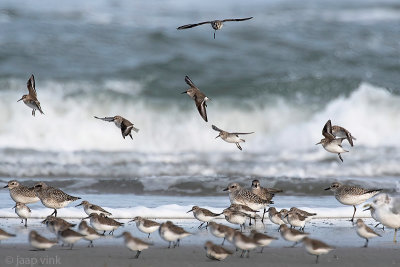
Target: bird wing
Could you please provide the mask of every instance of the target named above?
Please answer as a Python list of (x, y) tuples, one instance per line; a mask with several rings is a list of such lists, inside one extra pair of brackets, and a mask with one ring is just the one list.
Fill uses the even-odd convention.
[(213, 245), (213, 247), (212, 247), (215, 252), (221, 254), (232, 254), (234, 253), (222, 247), (217, 245)]
[(206, 22), (202, 22), (193, 24), (188, 24), (178, 27), (177, 30), (179, 30), (191, 28), (199, 26), (205, 24), (211, 23), (211, 21), (204, 21)]
[(99, 119), (104, 121), (113, 122), (114, 121), (114, 117), (106, 117), (102, 118), (95, 116), (94, 117), (94, 118)]
[(254, 17), (248, 17), (246, 18), (232, 19), (226, 19), (222, 20), (222, 22), (237, 21), (243, 21), (252, 19)]
[(29, 95), (34, 96), (36, 99), (37, 95), (35, 87), (35, 82), (34, 75), (32, 74), (27, 82), (27, 88), (29, 92)]
[(207, 122), (208, 122), (206, 108), (206, 104), (204, 100), (204, 98), (201, 100), (195, 96), (195, 102), (198, 110), (202, 118)]
[(332, 129), (331, 120), (328, 120), (324, 126), (322, 131), (322, 135), (330, 140), (335, 139), (335, 137), (332, 133)]
[(224, 130), (220, 129), (214, 125), (212, 125), (212, 129), (216, 131), (222, 132)]
[(189, 86), (193, 88), (197, 88), (190, 78), (186, 75), (185, 77), (185, 81)]
[(236, 135), (241, 135), (252, 134), (255, 132), (250, 132), (246, 133), (230, 133)]

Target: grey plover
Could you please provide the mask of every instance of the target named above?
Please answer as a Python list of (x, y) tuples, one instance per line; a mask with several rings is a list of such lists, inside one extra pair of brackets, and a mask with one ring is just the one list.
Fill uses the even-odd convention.
[(57, 209), (63, 208), (67, 206), (68, 204), (82, 198), (78, 197), (71, 196), (63, 192), (62, 190), (49, 186), (43, 182), (39, 182), (34, 186), (35, 190), (36, 193), (39, 198), (44, 206), (48, 208), (54, 209), (54, 211), (51, 215), (57, 216)]
[(274, 237), (264, 234), (260, 233), (255, 230), (252, 230), (251, 233), (250, 237), (253, 238), (253, 239), (261, 249), (260, 253), (262, 253), (264, 248), (264, 247), (269, 246), (271, 242), (278, 239), (279, 238)]
[(316, 256), (316, 263), (318, 263), (319, 257), (321, 255), (329, 253), (330, 251), (334, 249), (334, 247), (330, 246), (323, 242), (319, 240), (313, 239), (306, 237), (302, 240), (308, 253)]
[(185, 81), (190, 87), (190, 88), (183, 92), (182, 93), (182, 94), (186, 94), (190, 96), (195, 102), (197, 108), (201, 116), (206, 122), (208, 121), (207, 116), (206, 108), (207, 106), (206, 102), (210, 99), (202, 92), (196, 86), (191, 80), (188, 76), (185, 76)]
[(207, 229), (209, 223), (217, 217), (221, 215), (222, 214), (218, 214), (214, 213), (207, 209), (198, 207), (199, 206), (193, 206), (192, 209), (186, 213), (193, 212), (194, 217), (198, 220), (202, 222), (198, 227), (200, 229), (204, 223), (206, 223), (206, 227), (205, 228)]
[(207, 241), (204, 246), (204, 247), (206, 250), (206, 256), (211, 259), (214, 260), (219, 260), (219, 261), (223, 260), (233, 253), (230, 251), (220, 246), (214, 244), (210, 241)]
[(219, 224), (213, 221), (212, 220), (209, 224), (209, 229), (212, 235), (219, 238), (223, 238), (223, 241), (221, 245), (224, 245), (225, 240), (227, 237), (229, 232), (230, 234), (236, 230), (228, 226), (221, 224)]
[(249, 215), (249, 223), (250, 227), (252, 225), (251, 220), (252, 219), (254, 219), (254, 223), (256, 223), (256, 219), (261, 217), (256, 213), (259, 212), (259, 211), (251, 209), (251, 208), (245, 205), (241, 204), (232, 204), (226, 209), (229, 209), (233, 211), (237, 211), (242, 212), (248, 215)]
[(287, 225), (284, 224), (280, 226), (280, 232), (282, 237), (287, 241), (294, 242), (294, 244), (290, 247), (294, 247), (295, 246), (306, 237), (310, 234), (308, 233), (302, 232), (295, 229), (292, 229), (287, 226)]
[(250, 250), (252, 250), (258, 247), (258, 245), (256, 241), (252, 238), (245, 235), (240, 232), (235, 232), (234, 235), (233, 239), (233, 243), (235, 247), (242, 250), (241, 256), (239, 257), (243, 257), (247, 251), (247, 257), (249, 257)]
[(238, 183), (230, 183), (227, 188), (226, 188), (222, 191), (228, 191), (229, 193), (230, 202), (234, 204), (240, 204), (245, 205), (249, 207), (254, 210), (259, 210), (273, 203), (272, 201), (265, 200), (261, 198), (247, 189), (242, 188)]
[(93, 241), (98, 239), (104, 235), (99, 234), (98, 232), (87, 224), (86, 221), (81, 221), (78, 227), (78, 232), (83, 235), (84, 235), (84, 239), (90, 242), (88, 246), (89, 247), (94, 247), (93, 242)]
[(322, 140), (315, 145), (317, 145), (321, 144), (326, 151), (333, 153), (338, 154), (340, 160), (343, 162), (343, 158), (341, 157), (341, 153), (349, 152), (347, 150), (343, 149), (342, 144), (341, 146), (343, 140), (347, 138), (336, 138), (332, 131), (332, 127), (331, 122), (329, 119), (328, 121), (325, 125), (322, 131), (322, 135), (326, 138), (320, 139)]
[(124, 225), (124, 223), (119, 222), (111, 218), (107, 217), (103, 214), (92, 213), (87, 217), (83, 219), (90, 219), (90, 223), (93, 228), (97, 231), (103, 231), (104, 235), (106, 231), (110, 231), (109, 234), (113, 234), (115, 230)]
[(48, 239), (38, 234), (36, 231), (32, 230), (29, 234), (29, 241), (31, 246), (38, 250), (43, 250), (48, 249), (52, 247), (58, 243), (57, 241), (51, 240)]
[(377, 233), (365, 224), (363, 220), (362, 219), (358, 219), (356, 222), (357, 229), (356, 231), (358, 235), (366, 240), (364, 247), (367, 247), (370, 238), (378, 237), (378, 236), (380, 237), (381, 235)]
[(162, 239), (166, 240), (165, 241), (169, 242), (169, 244), (168, 248), (172, 247), (171, 246), (171, 242), (174, 242), (174, 248), (180, 245), (180, 240), (185, 237), (192, 235), (192, 234), (188, 232), (181, 227), (178, 226), (169, 221), (166, 222), (161, 224), (159, 229), (159, 233)]
[(396, 244), (397, 240), (396, 238), (398, 229), (400, 229), (400, 198), (396, 197), (391, 197), (387, 194), (383, 193), (375, 197), (369, 209), (373, 209), (377, 220), (379, 222), (386, 227), (394, 229), (394, 235), (393, 242)]
[(57, 235), (57, 234), (59, 231), (63, 231), (70, 228), (74, 227), (77, 224), (72, 224), (61, 218), (52, 216), (47, 216), (45, 220), (42, 221), (42, 224), (45, 224), (49, 231)]
[(254, 17), (246, 17), (248, 18), (230, 19), (216, 20), (200, 22), (201, 23), (190, 24), (184, 25), (177, 28), (177, 30), (180, 30), (187, 29), (199, 26), (205, 24), (210, 24), (211, 26), (214, 30), (214, 40), (216, 31), (221, 29), (223, 26), (224, 22), (240, 21), (244, 21), (252, 19)]
[(82, 239), (85, 235), (82, 234), (75, 231), (71, 229), (66, 229), (66, 230), (58, 232), (58, 235), (59, 239), (64, 243), (61, 245), (65, 246), (64, 245), (70, 246), (71, 251), (73, 247), (76, 242)]
[(15, 234), (11, 234), (1, 229), (0, 230), (0, 242), (3, 240), (5, 240), (9, 238), (17, 236)]
[(82, 205), (86, 214), (89, 215), (92, 213), (103, 214), (107, 216), (113, 215), (111, 213), (105, 210), (101, 207), (97, 205), (89, 203), (88, 201), (82, 201), (81, 203), (75, 206), (76, 207), (80, 206)]
[(306, 221), (306, 217), (294, 211), (289, 211), (286, 215), (286, 216), (288, 219), (289, 224), (294, 227), (299, 227), (301, 231), (304, 231)]
[(44, 114), (41, 108), (40, 103), (37, 98), (37, 93), (35, 87), (35, 82), (34, 75), (32, 74), (29, 79), (27, 83), (28, 95), (23, 95), (22, 98), (17, 101), (18, 102), (22, 100), (28, 107), (32, 108), (32, 115), (35, 116), (35, 111), (38, 110), (39, 110), (41, 114)]
[(137, 251), (137, 253), (134, 258), (137, 259), (143, 250), (148, 249), (151, 244), (144, 241), (138, 238), (132, 236), (131, 233), (125, 231), (119, 236), (117, 237), (123, 237), (124, 239), (125, 246), (132, 251)]
[(25, 204), (17, 202), (15, 206), (13, 208), (15, 209), (15, 213), (22, 219), (22, 224), (25, 219), (25, 227), (27, 227), (27, 219), (31, 216), (31, 212), (30, 208), (25, 205)]
[(9, 192), (12, 199), (16, 202), (27, 204), (34, 203), (39, 201), (39, 199), (37, 196), (33, 187), (30, 188), (21, 184), (17, 181), (16, 180), (12, 180), (8, 182), (8, 184), (3, 188), (9, 188)]
[(137, 216), (131, 221), (133, 221), (135, 222), (138, 229), (142, 232), (148, 234), (148, 238), (150, 238), (150, 234), (158, 230), (161, 224), (155, 221), (151, 220), (138, 216)]
[(215, 138), (221, 137), (222, 140), (229, 143), (235, 143), (238, 149), (241, 150), (242, 150), (242, 146), (241, 148), (240, 143), (245, 142), (245, 140), (240, 138), (239, 135), (243, 135), (252, 134), (255, 132), (240, 133), (236, 132), (232, 133), (225, 131), (219, 128), (214, 125), (212, 125), (212, 129), (219, 132), (219, 135)]
[[(253, 180), (252, 183), (251, 188), (253, 193), (266, 200), (271, 201), (274, 196), (275, 193), (280, 193), (284, 191), (280, 189), (271, 188), (267, 188), (261, 187), (259, 180), (255, 179), (257, 180)], [(264, 221), (264, 217), (266, 212), (266, 208), (264, 208), (264, 210), (262, 218), (262, 222)]]
[(324, 190), (330, 190), (334, 192), (335, 197), (341, 204), (348, 205), (353, 205), (354, 209), (353, 215), (350, 221), (353, 222), (356, 211), (356, 205), (358, 205), (378, 194), (383, 189), (366, 189), (356, 186), (344, 185), (338, 182), (335, 182), (331, 184), (332, 185)]
[(281, 225), (285, 224), (281, 216), (281, 213), (277, 211), (275, 207), (270, 207), (268, 210), (268, 216), (271, 222), (280, 226)]
[(102, 118), (95, 116), (93, 117), (104, 121), (113, 122), (121, 131), (122, 137), (125, 139), (126, 136), (130, 136), (132, 140), (133, 138), (131, 132), (132, 130), (136, 132), (136, 133), (139, 132), (139, 129), (135, 128), (133, 123), (121, 116), (117, 115), (113, 117), (106, 117)]
[(245, 223), (247, 219), (249, 216), (248, 214), (238, 211), (233, 211), (229, 209), (225, 209), (222, 214), (224, 215), (226, 220), (231, 223), (240, 225), (240, 231), (242, 231), (245, 227)]
[(307, 211), (294, 207), (293, 207), (289, 210), (292, 211), (293, 211), (305, 217), (305, 221), (308, 222), (312, 220), (317, 214), (318, 213), (311, 213)]

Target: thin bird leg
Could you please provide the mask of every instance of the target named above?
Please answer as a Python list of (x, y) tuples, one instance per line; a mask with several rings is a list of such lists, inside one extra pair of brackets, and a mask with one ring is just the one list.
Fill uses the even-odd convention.
[(354, 209), (353, 215), (351, 220), (349, 221), (354, 222), (354, 218), (356, 211), (356, 207), (357, 206), (353, 205)]
[(141, 252), (142, 251), (137, 251), (137, 253), (134, 258), (137, 259), (139, 256)]
[(225, 241), (225, 236), (221, 245), (222, 246), (223, 246)]
[(27, 227), (27, 217), (25, 220), (25, 227)]
[(148, 235), (148, 238), (150, 238), (150, 232)]
[(339, 158), (343, 163), (343, 160), (340, 153), (338, 153)]
[(266, 208), (264, 208), (263, 217), (262, 215), (262, 220), (261, 220), (263, 224), (264, 220), (264, 217), (266, 212)]
[(246, 250), (242, 250), (242, 252), (240, 256), (242, 258), (245, 251)]
[(247, 258), (249, 258), (249, 250), (247, 250)]
[(171, 241), (169, 241), (169, 244), (168, 249), (170, 249), (171, 245)]
[(253, 225), (252, 224), (251, 221), (251, 217), (249, 217), (249, 226)]
[(215, 35), (216, 31), (214, 31), (214, 38), (215, 40)]
[(368, 241), (370, 240), (366, 239), (366, 242), (364, 246), (365, 248), (368, 247)]
[(316, 264), (318, 264), (319, 256), (320, 255), (316, 255)]
[(294, 247), (299, 243), (297, 242), (295, 242), (291, 247), (293, 248)]
[(393, 242), (396, 243), (397, 243), (396, 236), (397, 236), (397, 232), (398, 228), (396, 228), (394, 232), (394, 238)]
[(260, 253), (263, 253), (264, 246), (263, 248), (262, 246)]
[(203, 221), (198, 227), (198, 229), (200, 229), (204, 223)]

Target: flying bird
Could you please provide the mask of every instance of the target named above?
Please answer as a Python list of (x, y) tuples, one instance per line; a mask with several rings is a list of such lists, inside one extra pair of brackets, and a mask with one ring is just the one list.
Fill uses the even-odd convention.
[(216, 131), (219, 131), (219, 135), (216, 138), (220, 137), (225, 141), (229, 143), (235, 143), (238, 148), (238, 149), (242, 150), (242, 149), (239, 143), (244, 142), (245, 142), (245, 140), (240, 138), (239, 135), (252, 134), (255, 132), (241, 133), (230, 133), (221, 129), (220, 129), (214, 125), (212, 125), (212, 129)]
[(178, 27), (177, 30), (180, 30), (187, 29), (199, 26), (205, 24), (211, 24), (211, 26), (214, 30), (214, 40), (216, 31), (221, 29), (223, 27), (223, 23), (225, 22), (236, 21), (244, 21), (252, 19), (254, 17), (246, 17), (248, 18), (232, 19), (227, 19), (219, 20), (207, 21), (193, 24), (189, 24)]
[(32, 74), (29, 79), (27, 83), (28, 95), (23, 95), (22, 98), (17, 101), (18, 102), (22, 100), (28, 107), (32, 108), (32, 116), (35, 116), (35, 111), (38, 110), (39, 110), (41, 114), (44, 114), (41, 108), (40, 103), (37, 98), (37, 95), (35, 87), (35, 82), (34, 75)]
[(180, 94), (186, 94), (190, 96), (195, 102), (197, 108), (202, 118), (207, 122), (208, 122), (206, 108), (207, 106), (206, 101), (210, 100), (205, 94), (198, 89), (188, 76), (185, 76), (185, 81), (190, 87), (190, 88)]
[(139, 132), (139, 129), (135, 128), (131, 122), (121, 116), (118, 115), (113, 117), (108, 117), (100, 118), (96, 116), (94, 116), (94, 118), (110, 122), (114, 122), (117, 127), (121, 129), (122, 136), (125, 140), (125, 137), (129, 135), (131, 138), (132, 140), (133, 138), (131, 134), (131, 132), (133, 129), (136, 133)]
[(321, 144), (326, 151), (333, 153), (338, 154), (340, 160), (343, 162), (343, 160), (341, 156), (341, 153), (349, 152), (347, 150), (343, 149), (342, 145), (342, 141), (348, 138), (339, 137), (341, 138), (335, 138), (335, 136), (333, 133), (333, 128), (331, 124), (331, 120), (328, 120), (324, 127), (322, 131), (322, 135), (326, 138), (322, 138), (320, 142), (315, 145), (317, 145)]

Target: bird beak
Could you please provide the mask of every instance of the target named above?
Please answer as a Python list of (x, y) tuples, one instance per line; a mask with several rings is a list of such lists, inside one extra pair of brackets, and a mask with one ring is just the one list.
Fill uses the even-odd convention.
[(318, 145), (322, 143), (321, 141), (317, 143), (314, 145)]
[(363, 211), (371, 210), (372, 208), (373, 207), (369, 204), (367, 204), (362, 207), (369, 207), (365, 209)]
[(188, 213), (193, 211), (194, 210), (192, 209), (187, 212)]
[(186, 94), (188, 92), (186, 91), (185, 91), (180, 94)]
[(269, 209), (265, 212), (269, 212), (270, 208)]
[(81, 206), (83, 204), (81, 203), (75, 206), (76, 207)]
[(82, 220), (87, 219), (91, 218), (90, 217), (89, 215), (88, 217), (82, 218)]
[(228, 191), (229, 190), (228, 186), (227, 188), (223, 189), (223, 191)]
[(10, 186), (7, 185), (2, 188), (8, 188)]
[(330, 190), (330, 187), (326, 188), (323, 190)]
[(128, 223), (131, 222), (135, 222), (135, 219), (134, 219), (130, 221), (128, 221)]
[(15, 205), (12, 209), (16, 208), (17, 205)]
[(221, 136), (219, 135), (216, 137), (214, 138), (216, 139)]
[(288, 212), (284, 217), (284, 218), (288, 217)]
[(23, 97), (17, 101), (18, 102), (24, 99), (23, 98)]

